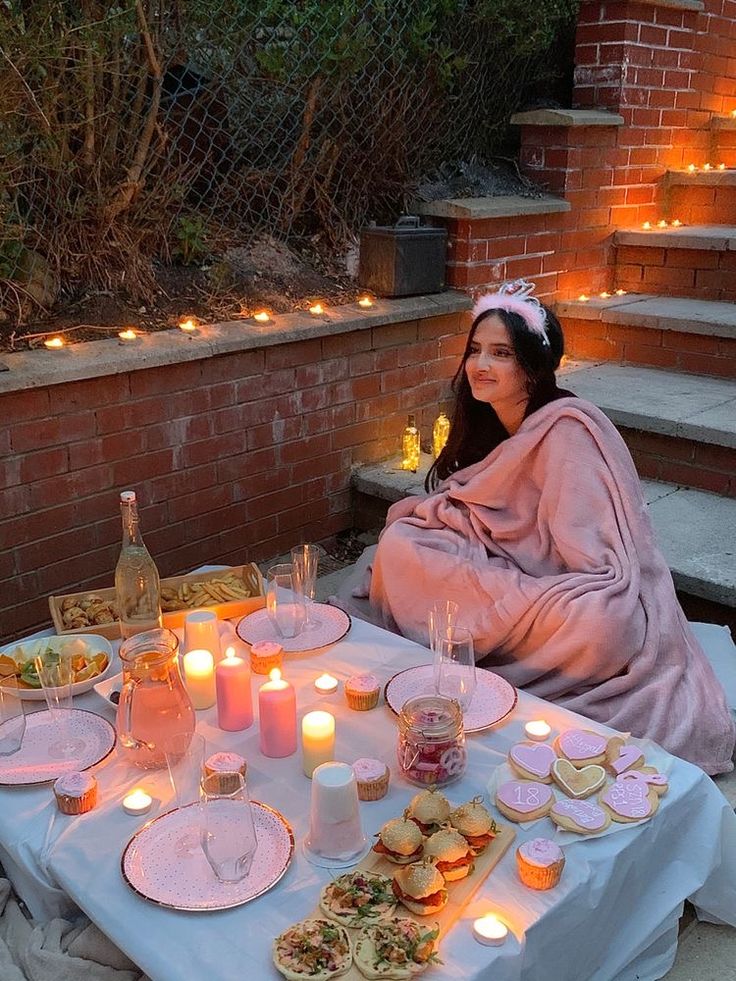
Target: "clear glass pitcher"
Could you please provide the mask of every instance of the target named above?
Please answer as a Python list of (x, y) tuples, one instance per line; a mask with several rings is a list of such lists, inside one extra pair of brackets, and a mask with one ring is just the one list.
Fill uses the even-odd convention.
[(119, 649), (123, 670), (123, 684), (117, 711), (118, 748), (122, 756), (134, 765), (146, 769), (166, 767), (166, 754), (173, 745), (181, 745), (181, 734), (193, 735), (196, 722), (194, 709), (180, 671), (178, 655), (179, 640), (171, 630), (161, 628), (140, 633), (124, 641)]

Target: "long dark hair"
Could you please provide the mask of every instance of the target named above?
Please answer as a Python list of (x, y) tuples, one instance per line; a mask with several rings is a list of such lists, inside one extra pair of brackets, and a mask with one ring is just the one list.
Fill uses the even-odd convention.
[(516, 313), (502, 309), (484, 310), (472, 323), (461, 362), (452, 382), (455, 403), (448, 442), (430, 469), (425, 480), (425, 490), (430, 491), (451, 474), (483, 459), (509, 435), (492, 406), (473, 397), (465, 368), (477, 326), (490, 315), (496, 315), (506, 327), (516, 359), (526, 375), (529, 400), (524, 414), (524, 418), (551, 401), (572, 394), (557, 387), (555, 374), (564, 352), (564, 338), (559, 320), (549, 308), (543, 306), (546, 316), (546, 334), (550, 344), (545, 345), (541, 337), (529, 329), (523, 317)]

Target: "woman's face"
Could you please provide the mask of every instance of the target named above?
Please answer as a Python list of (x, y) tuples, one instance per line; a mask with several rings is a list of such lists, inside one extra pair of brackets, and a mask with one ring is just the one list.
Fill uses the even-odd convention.
[(490, 404), (497, 412), (511, 409), (528, 403), (527, 376), (517, 360), (507, 328), (498, 315), (492, 314), (481, 321), (474, 333), (465, 365), (465, 370), (473, 396), (476, 400)]

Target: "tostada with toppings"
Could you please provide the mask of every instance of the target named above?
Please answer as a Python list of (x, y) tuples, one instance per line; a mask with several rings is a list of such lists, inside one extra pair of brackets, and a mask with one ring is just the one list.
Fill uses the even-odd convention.
[(349, 936), (343, 926), (324, 919), (307, 919), (291, 926), (274, 940), (272, 951), (273, 962), (278, 971), (289, 981), (303, 981), (306, 977), (312, 981), (324, 981), (341, 976), (350, 970), (353, 958)]
[(395, 918), (385, 922), (369, 926), (362, 930), (355, 944), (354, 962), (362, 974), (369, 979), (408, 979), (424, 971), (432, 964), (441, 964), (436, 952), (439, 929), (427, 930), (410, 918)]
[(342, 874), (323, 888), (320, 897), (320, 908), (330, 919), (350, 928), (360, 927), (389, 917), (394, 913), (398, 901), (393, 891), (391, 878), (369, 871), (356, 870)]

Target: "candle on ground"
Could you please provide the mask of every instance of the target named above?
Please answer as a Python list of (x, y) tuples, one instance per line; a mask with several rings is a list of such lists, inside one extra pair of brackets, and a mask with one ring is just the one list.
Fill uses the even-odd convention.
[(236, 655), (233, 647), (228, 647), (223, 658), (215, 668), (218, 726), (224, 731), (239, 731), (249, 728), (253, 722), (253, 713), (251, 689), (251, 675), (250, 668), (246, 661)]
[(182, 331), (190, 333), (197, 331), (197, 325), (196, 321), (192, 318), (188, 318), (179, 322), (179, 327)]
[(500, 921), (498, 917), (493, 914), (488, 914), (475, 920), (473, 924), (473, 934), (475, 939), (480, 943), (489, 946), (499, 946), (504, 943), (508, 935), (508, 929), (505, 924)]
[(258, 696), (260, 734), (259, 739), (260, 749), (263, 755), (272, 758), (281, 758), (293, 754), (297, 747), (296, 722), (296, 699), (294, 687), (281, 677), (281, 671), (275, 667), (269, 674), (270, 681), (260, 687)]
[(324, 314), (324, 308), (322, 303), (318, 302), (309, 307), (309, 312), (314, 316), (320, 316)]
[(187, 652), (183, 658), (184, 673), (187, 688), (195, 709), (200, 710), (208, 708), (215, 704), (216, 696), (214, 670), (214, 659), (211, 652), (203, 649), (195, 649)]
[(265, 323), (270, 322), (271, 318), (266, 310), (256, 312), (252, 318), (258, 322)]
[(369, 308), (373, 306), (374, 301), (368, 296), (362, 296), (358, 301), (359, 305), (364, 308)]
[(44, 346), (49, 349), (60, 349), (64, 347), (64, 340), (59, 336), (54, 336), (54, 337), (44, 340)]
[(338, 680), (327, 673), (324, 673), (316, 679), (314, 683), (314, 687), (316, 691), (322, 694), (330, 694), (335, 692), (338, 687)]
[(152, 803), (152, 797), (140, 788), (136, 788), (123, 799), (122, 806), (126, 813), (136, 816), (141, 816), (146, 814), (151, 809)]
[(551, 728), (544, 720), (535, 720), (528, 722), (525, 726), (525, 733), (528, 738), (534, 741), (545, 741), (549, 736), (551, 732)]
[(334, 759), (335, 737), (335, 719), (330, 713), (322, 711), (316, 711), (306, 714), (302, 721), (302, 744), (303, 770), (306, 776), (311, 778), (315, 768), (323, 763), (330, 762)]

